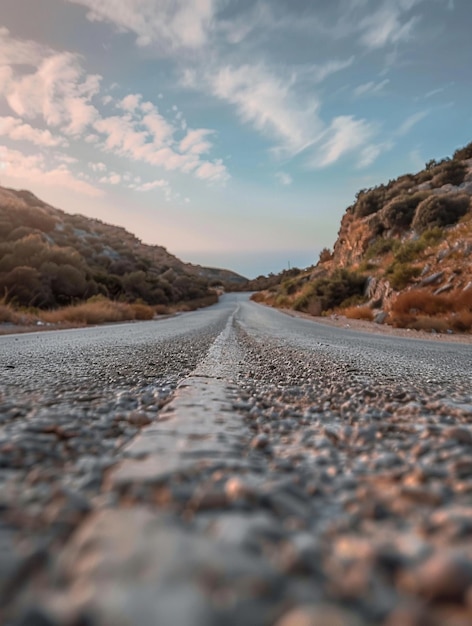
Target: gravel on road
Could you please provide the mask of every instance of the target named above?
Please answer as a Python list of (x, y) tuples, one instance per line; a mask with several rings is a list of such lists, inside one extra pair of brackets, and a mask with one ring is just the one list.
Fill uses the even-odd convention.
[(155, 323), (64, 335), (43, 333), (36, 339), (7, 337), (0, 341), (4, 353), (0, 394), (0, 572), (1, 622), (9, 626), (239, 626), (464, 626), (472, 624), (472, 346), (369, 335), (298, 320), (247, 301), (246, 295), (231, 295), (210, 309)]

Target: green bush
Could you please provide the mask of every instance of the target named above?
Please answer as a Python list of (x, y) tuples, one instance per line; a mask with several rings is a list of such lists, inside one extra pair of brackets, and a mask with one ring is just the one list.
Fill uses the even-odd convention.
[(318, 304), (321, 312), (329, 310), (343, 305), (346, 301), (350, 301), (353, 297), (357, 298), (356, 302), (361, 301), (363, 297), (366, 279), (363, 275), (343, 269), (338, 269), (330, 276), (322, 277), (317, 279), (309, 285), (305, 292), (296, 299), (293, 306), (296, 310), (307, 311), (311, 308), (314, 303)]
[(439, 227), (434, 227), (424, 231), (421, 235), (420, 240), (424, 243), (425, 249), (429, 246), (434, 245), (438, 243), (444, 238), (444, 230)]
[(377, 238), (367, 249), (365, 255), (365, 259), (372, 259), (376, 257), (385, 255), (389, 252), (393, 251), (400, 245), (397, 239), (391, 238)]
[(405, 242), (396, 250), (394, 257), (396, 262), (402, 263), (406, 263), (415, 261), (420, 253), (423, 252), (426, 246), (426, 243), (420, 239)]
[(387, 273), (392, 288), (396, 290), (402, 290), (416, 277), (421, 273), (420, 268), (409, 265), (409, 264), (396, 261), (388, 268)]
[(387, 229), (408, 229), (413, 219), (417, 205), (428, 197), (428, 193), (422, 192), (411, 194), (403, 194), (393, 199), (386, 205), (382, 211), (382, 224)]
[(421, 202), (418, 206), (411, 226), (418, 232), (422, 233), (426, 230), (438, 227), (442, 227), (454, 224), (468, 211), (470, 204), (470, 196), (463, 194), (458, 195), (454, 194), (431, 195)]
[(472, 142), (461, 148), (459, 149), (454, 152), (453, 157), (454, 160), (466, 160), (472, 158)]
[(319, 261), (320, 263), (324, 263), (329, 261), (333, 259), (333, 254), (331, 250), (330, 249), (325, 247), (321, 251), (319, 255)]
[(368, 190), (363, 190), (358, 193), (356, 202), (354, 206), (354, 210), (355, 216), (361, 218), (378, 212), (382, 207), (385, 201), (385, 186), (381, 185), (381, 186)]
[(455, 185), (460, 185), (464, 180), (467, 170), (466, 166), (461, 161), (455, 160), (444, 160), (441, 164), (436, 166), (432, 171), (433, 175), (432, 182), (433, 187), (440, 187), (447, 184)]

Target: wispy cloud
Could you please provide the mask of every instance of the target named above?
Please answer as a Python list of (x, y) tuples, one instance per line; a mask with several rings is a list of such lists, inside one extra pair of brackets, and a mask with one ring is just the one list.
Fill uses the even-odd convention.
[(139, 184), (131, 184), (129, 187), (137, 191), (144, 192), (148, 192), (159, 188), (162, 189), (169, 189), (169, 182), (163, 179), (153, 181)]
[(285, 172), (281, 171), (275, 174), (275, 176), (278, 181), (281, 185), (288, 186), (292, 184), (293, 183), (293, 179), (291, 175)]
[(352, 66), (355, 60), (355, 56), (350, 56), (349, 58), (342, 60), (334, 59), (325, 61), (324, 63), (318, 64), (312, 64), (304, 68), (297, 68), (297, 80), (305, 76), (316, 83), (319, 83), (323, 81), (331, 75), (339, 72)]
[(390, 83), (390, 79), (387, 78), (379, 82), (371, 81), (361, 84), (354, 89), (353, 93), (355, 97), (359, 97), (364, 96), (373, 95), (381, 93), (386, 86)]
[(167, 122), (152, 103), (146, 102), (140, 104), (141, 98), (135, 95), (136, 107), (133, 108), (133, 114), (128, 113), (97, 119), (93, 127), (100, 137), (99, 146), (105, 151), (136, 161), (140, 161), (156, 167), (160, 167), (168, 171), (179, 171), (183, 173), (192, 173), (196, 178), (212, 182), (229, 180), (229, 172), (220, 158), (212, 161), (202, 158), (213, 147), (206, 137), (214, 133), (209, 129), (197, 129), (188, 131), (183, 139), (179, 140), (175, 137), (177, 129)]
[(445, 88), (444, 87), (440, 87), (429, 91), (424, 95), (424, 99), (428, 99), (434, 97), (434, 96), (444, 92), (445, 90)]
[[(131, 93), (120, 99), (107, 98), (107, 110), (115, 108), (117, 115), (106, 115), (100, 110), (102, 77), (86, 73), (82, 66), (82, 59), (74, 53), (49, 51), (49, 56), (40, 56), (32, 43), (13, 39), (4, 28), (0, 32), (4, 46), (0, 53), (7, 62), (18, 50), (21, 58), (28, 58), (29, 71), (22, 67), (20, 72), (13, 64), (0, 67), (1, 95), (17, 117), (7, 116), (0, 118), (0, 134), (14, 141), (28, 141), (44, 149), (68, 145), (68, 137), (95, 145), (97, 149), (135, 161), (141, 161), (155, 167), (193, 175), (198, 179), (212, 182), (228, 180), (229, 175), (222, 159), (211, 159), (207, 156), (214, 146), (208, 138), (215, 133), (210, 129), (196, 129), (185, 131), (187, 125), (182, 112), (177, 109), (171, 111), (172, 120), (166, 119), (153, 103), (145, 100), (140, 93)], [(102, 182), (117, 184), (123, 182), (115, 176), (112, 181), (102, 176)], [(46, 128), (33, 127), (33, 122), (41, 125)]]
[(360, 40), (368, 49), (376, 49), (381, 48), (389, 44), (396, 44), (411, 38), (414, 28), (420, 20), (420, 16), (414, 16), (407, 18), (405, 16), (418, 2), (418, 0), (388, 0), (382, 3), (378, 9), (364, 17), (359, 24), (359, 28), (361, 33)]
[(19, 151), (9, 149), (4, 146), (0, 146), (0, 167), (3, 176), (13, 179), (27, 180), (34, 184), (39, 184), (43, 186), (57, 187), (92, 197), (99, 197), (103, 195), (103, 191), (91, 184), (77, 177), (64, 163), (57, 166), (49, 166), (42, 155), (25, 155)]
[(181, 141), (179, 145), (179, 150), (183, 153), (187, 153), (199, 155), (209, 152), (213, 144), (206, 137), (213, 135), (215, 131), (208, 129), (197, 129), (195, 130), (189, 129), (185, 136)]
[(325, 134), (326, 138), (322, 144), (314, 164), (319, 167), (324, 167), (334, 163), (344, 156), (360, 148), (365, 146), (375, 133), (375, 126), (365, 120), (360, 119), (356, 119), (352, 116), (337, 116), (332, 122)]
[(357, 161), (356, 165), (357, 169), (362, 169), (368, 167), (374, 163), (380, 155), (392, 149), (394, 145), (390, 140), (385, 142), (377, 143), (372, 143), (367, 145), (361, 149)]
[(60, 127), (63, 132), (69, 135), (79, 135), (98, 115), (98, 111), (91, 103), (92, 98), (99, 93), (101, 78), (97, 75), (86, 75), (81, 67), (78, 56), (70, 53), (57, 53), (40, 61), (36, 70), (31, 73), (15, 76), (11, 74), (3, 92), (10, 107), (18, 116), (28, 119), (43, 118), (46, 124), (51, 127)]
[(119, 32), (129, 32), (133, 33), (139, 46), (154, 46), (164, 53), (181, 49), (197, 49), (202, 47), (206, 44), (215, 14), (217, 2), (212, 0), (142, 0), (67, 0), (71, 2), (88, 8), (87, 18), (92, 21), (101, 21), (109, 23), (115, 26)]
[(252, 125), (256, 130), (278, 141), (280, 152), (292, 156), (311, 144), (322, 129), (322, 125), (318, 115), (318, 100), (312, 95), (309, 104), (303, 105), (291, 90), (289, 82), (281, 76), (277, 76), (261, 65), (253, 66), (245, 65), (238, 67), (225, 66), (219, 69), (209, 80), (212, 91), (215, 96), (234, 105), (241, 120)]
[(23, 141), (32, 143), (38, 146), (50, 147), (67, 146), (67, 141), (63, 138), (52, 135), (50, 131), (34, 128), (30, 125), (22, 122), (19, 118), (15, 118), (11, 116), (0, 117), (0, 136), (5, 136), (14, 141)]
[(12, 37), (9, 30), (4, 27), (0, 27), (0, 66), (20, 65), (33, 66), (37, 66), (45, 56), (49, 56), (52, 52), (50, 48), (34, 41), (26, 40), (22, 40)]
[(424, 110), (413, 114), (406, 119), (400, 126), (397, 131), (397, 135), (402, 136), (406, 135), (410, 132), (412, 128), (427, 116), (431, 112), (428, 110)]

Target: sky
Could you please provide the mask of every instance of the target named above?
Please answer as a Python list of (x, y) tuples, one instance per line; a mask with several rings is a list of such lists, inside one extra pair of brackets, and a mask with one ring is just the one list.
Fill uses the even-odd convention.
[(292, 267), (304, 268), (316, 263), (321, 248), (334, 246), (342, 215), (358, 191), (422, 168), (427, 160), (444, 158), (472, 140), (471, 0), (0, 0), (0, 185), (30, 190), (54, 206), (125, 227), (146, 243), (162, 245), (185, 261), (235, 270), (249, 278)]

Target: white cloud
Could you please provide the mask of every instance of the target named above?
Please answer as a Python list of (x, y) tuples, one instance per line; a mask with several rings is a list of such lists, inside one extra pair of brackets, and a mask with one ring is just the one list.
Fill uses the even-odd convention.
[[(30, 67), (0, 66), (0, 94), (19, 119), (6, 115), (1, 126), (2, 133), (12, 139), (29, 141), (44, 147), (54, 147), (68, 144), (64, 138), (57, 138), (49, 129), (59, 129), (61, 133), (94, 145), (99, 149), (131, 160), (144, 162), (150, 165), (193, 175), (200, 179), (210, 181), (227, 180), (228, 173), (222, 161), (203, 158), (213, 147), (208, 138), (214, 132), (209, 129), (195, 129), (186, 133), (183, 139), (180, 135), (188, 128), (182, 112), (174, 105), (172, 111), (177, 114), (177, 121), (169, 122), (152, 102), (144, 101), (141, 94), (131, 93), (119, 100), (107, 100), (108, 104), (114, 102), (121, 115), (104, 116), (95, 106), (95, 101), (104, 103), (100, 92), (101, 76), (87, 74), (82, 66), (82, 59), (77, 55), (66, 52), (58, 53), (50, 50), (44, 58), (32, 44), (13, 39), (5, 29), (0, 29), (0, 41), (5, 41), (10, 54), (0, 50), (5, 60), (10, 60), (19, 49), (20, 59), (31, 59)], [(178, 8), (166, 0), (166, 10), (178, 22), (185, 21), (198, 7), (202, 8), (207, 0), (198, 0), (191, 11), (183, 5)], [(48, 129), (34, 128), (28, 123), (32, 119), (40, 126), (47, 125)], [(158, 11), (163, 10), (163, 3), (152, 3)], [(114, 2), (101, 3), (110, 7)], [(122, 182), (114, 178), (113, 183)]]
[(9, 30), (4, 27), (0, 27), (0, 65), (6, 66), (15, 65), (37, 66), (45, 56), (49, 56), (52, 52), (49, 48), (33, 41), (16, 39), (11, 37)]
[(99, 91), (100, 77), (96, 75), (86, 75), (80, 65), (79, 58), (75, 55), (68, 53), (59, 53), (48, 57), (41, 61), (34, 72), (15, 77), (11, 77), (4, 91), (4, 95), (10, 107), (18, 116), (30, 119), (41, 117), (48, 126), (61, 128), (63, 132), (72, 135), (78, 135), (98, 116), (98, 112), (90, 101)]
[(100, 178), (98, 182), (102, 184), (119, 185), (122, 181), (122, 176), (115, 172), (111, 172), (110, 175)]
[(292, 184), (293, 180), (292, 176), (286, 172), (280, 171), (275, 174), (275, 176), (279, 183), (285, 186), (288, 186)]
[(64, 146), (68, 143), (61, 137), (53, 136), (49, 130), (42, 130), (34, 128), (30, 125), (22, 122), (19, 118), (15, 118), (11, 116), (0, 117), (0, 136), (5, 136), (14, 141), (24, 141), (32, 143), (39, 146), (50, 147)]
[(10, 150), (4, 146), (0, 146), (0, 168), (2, 171), (2, 176), (17, 180), (26, 181), (30, 184), (38, 184), (44, 186), (55, 187), (59, 187), (85, 195), (95, 197), (103, 196), (103, 192), (92, 185), (76, 177), (64, 163), (56, 167), (48, 167), (44, 158), (40, 155), (27, 155), (15, 150)]
[(216, 0), (139, 0), (69, 0), (69, 2), (82, 5), (89, 9), (87, 16), (90, 21), (102, 21), (110, 23), (116, 26), (119, 32), (130, 32), (136, 35), (138, 45), (143, 46), (153, 45), (164, 53), (180, 49), (198, 49), (206, 45), (212, 26), (217, 4)]
[(314, 96), (311, 97), (309, 106), (303, 106), (291, 91), (288, 81), (274, 75), (261, 66), (250, 66), (246, 65), (238, 68), (224, 67), (209, 79), (213, 93), (219, 98), (235, 105), (242, 121), (252, 124), (258, 131), (278, 139), (282, 151), (291, 155), (301, 151), (313, 142), (321, 127), (320, 121), (317, 115), (318, 102)]
[(411, 115), (405, 120), (397, 130), (397, 134), (401, 136), (408, 134), (412, 128), (429, 114), (429, 110), (424, 110), (426, 111), (421, 111)]
[(214, 131), (207, 129), (203, 129), (191, 130), (190, 128), (187, 132), (185, 137), (180, 141), (179, 148), (181, 152), (199, 155), (206, 153), (211, 149), (212, 145), (206, 138), (209, 135), (214, 134)]
[(355, 88), (353, 92), (354, 96), (357, 97), (376, 94), (380, 93), (389, 83), (390, 79), (387, 78), (377, 83), (373, 81), (371, 81), (360, 85)]
[(445, 91), (445, 87), (441, 87), (436, 89), (431, 90), (424, 95), (424, 99), (428, 99)]
[(107, 170), (107, 166), (102, 162), (96, 162), (98, 163), (90, 162), (89, 161), (88, 165), (90, 169), (95, 172), (104, 172)]
[(136, 190), (136, 191), (145, 192), (151, 191), (158, 188), (169, 188), (169, 182), (163, 179), (153, 181), (137, 185), (131, 185), (130, 187)]
[(145, 127), (152, 137), (153, 144), (156, 146), (164, 145), (167, 141), (171, 139), (174, 132), (173, 126), (165, 120), (154, 106), (152, 109), (146, 108), (147, 113), (142, 118), (142, 125)]
[(104, 145), (105, 150), (133, 158), (135, 158), (146, 142), (148, 135), (145, 131), (137, 131), (133, 122), (129, 117), (123, 116), (111, 116), (113, 117), (102, 118), (95, 121), (94, 127), (97, 132), (106, 137)]
[(309, 68), (307, 68), (306, 73), (310, 75), (311, 78), (317, 82), (321, 82), (331, 75), (338, 72), (350, 67), (353, 63), (356, 57), (352, 56), (345, 60), (329, 60), (323, 64), (319, 65), (314, 65)]
[(385, 143), (371, 144), (367, 145), (360, 151), (359, 155), (359, 159), (356, 165), (358, 169), (361, 169), (369, 166), (383, 153), (389, 150), (393, 147), (393, 142), (383, 142)]
[(388, 44), (393, 44), (410, 39), (414, 28), (420, 18), (416, 15), (403, 22), (403, 13), (409, 11), (414, 5), (418, 3), (418, 0), (391, 0), (383, 3), (376, 11), (366, 16), (360, 21), (359, 26), (361, 33), (361, 41), (367, 48), (372, 49), (382, 48)]
[(201, 163), (195, 172), (197, 178), (211, 182), (223, 182), (229, 179), (229, 175), (224, 165), (220, 159), (219, 159), (214, 162), (207, 162)]
[(329, 129), (326, 132), (327, 139), (323, 143), (317, 156), (316, 163), (317, 167), (322, 167), (330, 165), (336, 162), (343, 156), (361, 148), (371, 139), (375, 132), (374, 126), (364, 120), (358, 120), (351, 116), (339, 116), (334, 118)]
[(139, 94), (129, 94), (119, 102), (119, 107), (128, 112), (133, 112), (139, 107), (142, 96)]

